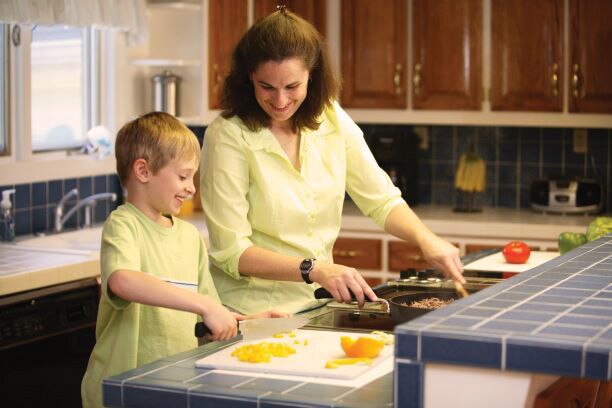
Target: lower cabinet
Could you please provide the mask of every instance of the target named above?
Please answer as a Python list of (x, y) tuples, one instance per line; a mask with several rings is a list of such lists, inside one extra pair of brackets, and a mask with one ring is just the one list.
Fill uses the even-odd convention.
[(334, 245), (333, 252), (334, 262), (340, 264), (358, 269), (378, 270), (382, 269), (382, 240), (378, 239), (344, 238), (339, 236)]
[(551, 385), (546, 389), (537, 395), (533, 407), (538, 408), (575, 407), (604, 408), (608, 408), (612, 406), (612, 382), (606, 381), (597, 381), (597, 380), (562, 377)]
[[(372, 286), (399, 278), (399, 272), (404, 269), (413, 268), (417, 270), (421, 270), (431, 267), (417, 246), (398, 239), (383, 232), (362, 232), (342, 231), (333, 248), (333, 255), (335, 263), (353, 267), (360, 271), (368, 283)], [(490, 239), (476, 239), (468, 237), (443, 237), (460, 249), (461, 256), (487, 249), (502, 249), (507, 242), (518, 239), (514, 237)], [(556, 251), (557, 242), (553, 241), (533, 241), (525, 240), (532, 250), (549, 251)]]
[(420, 270), (427, 268), (429, 265), (425, 259), (422, 252), (417, 246), (401, 241), (389, 241), (388, 246), (389, 266), (389, 270), (394, 271), (400, 271), (409, 268)]

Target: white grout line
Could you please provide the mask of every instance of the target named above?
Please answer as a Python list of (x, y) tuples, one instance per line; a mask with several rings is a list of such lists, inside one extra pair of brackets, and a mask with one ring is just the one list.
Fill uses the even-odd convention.
[[(612, 323), (607, 326), (602, 328), (596, 335), (590, 338), (583, 344), (582, 351), (581, 374), (582, 378), (583, 377), (585, 376), (586, 366), (586, 358), (587, 346), (602, 335), (604, 333), (611, 328), (612, 328)], [(610, 377), (609, 373), (607, 377)], [(610, 366), (610, 362), (609, 360), (609, 364)]]

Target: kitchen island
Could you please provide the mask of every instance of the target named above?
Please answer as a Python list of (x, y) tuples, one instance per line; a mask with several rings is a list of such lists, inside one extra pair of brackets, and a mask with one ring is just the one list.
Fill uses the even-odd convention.
[[(440, 364), (457, 375), (481, 368), (489, 371), (482, 375), (495, 378), (490, 372), (503, 374), (513, 372), (526, 376), (542, 374), (551, 376), (551, 381), (560, 376), (610, 380), (612, 375), (612, 234), (537, 267), (424, 316), (396, 327), (395, 371), (357, 388), (350, 388), (310, 382), (261, 378), (195, 368), (195, 362), (204, 356), (228, 346), (233, 342), (213, 343), (104, 380), (103, 386), (106, 405), (120, 407), (191, 407), (215, 405), (249, 407), (312, 406), (321, 407), (379, 407), (386, 406), (407, 407), (438, 406), (431, 395), (446, 395), (453, 405), (467, 403), (473, 406), (514, 406), (499, 400), (489, 401), (480, 399), (482, 384), (471, 384), (475, 388), (462, 394), (448, 391), (461, 382), (452, 376), (448, 383), (428, 384), (428, 370), (439, 370)], [(501, 375), (496, 386), (508, 388), (505, 377)]]

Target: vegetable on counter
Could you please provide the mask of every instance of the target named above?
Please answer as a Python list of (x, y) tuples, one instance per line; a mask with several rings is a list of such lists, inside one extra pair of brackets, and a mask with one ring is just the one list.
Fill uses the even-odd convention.
[(273, 342), (264, 342), (266, 341), (260, 343), (244, 345), (237, 348), (231, 353), (231, 356), (237, 357), (240, 361), (253, 363), (270, 362), (271, 357), (286, 357), (297, 352), (294, 348), (286, 344)]
[(588, 241), (585, 233), (564, 232), (559, 235), (558, 239), (558, 243), (560, 254), (563, 254), (569, 251), (582, 245)]
[(525, 243), (521, 241), (512, 241), (505, 245), (502, 251), (504, 257), (506, 262), (514, 264), (521, 264), (527, 262), (530, 256), (531, 252), (529, 246)]
[(564, 232), (559, 235), (558, 242), (560, 253), (563, 254), (586, 243), (602, 237), (612, 232), (612, 217), (603, 216), (595, 218), (588, 226), (586, 234), (569, 232)]
[(604, 236), (612, 232), (612, 217), (597, 217), (590, 223), (587, 229), (586, 236), (588, 242), (595, 240)]
[(347, 356), (355, 358), (372, 358), (377, 357), (382, 349), (385, 345), (385, 341), (371, 337), (362, 336), (356, 339), (348, 336), (341, 336), (340, 340), (341, 342), (341, 346)]

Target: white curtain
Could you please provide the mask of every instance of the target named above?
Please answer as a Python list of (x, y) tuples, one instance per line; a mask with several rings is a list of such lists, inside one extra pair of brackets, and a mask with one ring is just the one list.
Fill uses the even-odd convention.
[(126, 32), (130, 43), (140, 43), (146, 40), (147, 35), (146, 10), (145, 0), (0, 0), (0, 22), (14, 24), (64, 25), (78, 27), (93, 27), (118, 30)]

